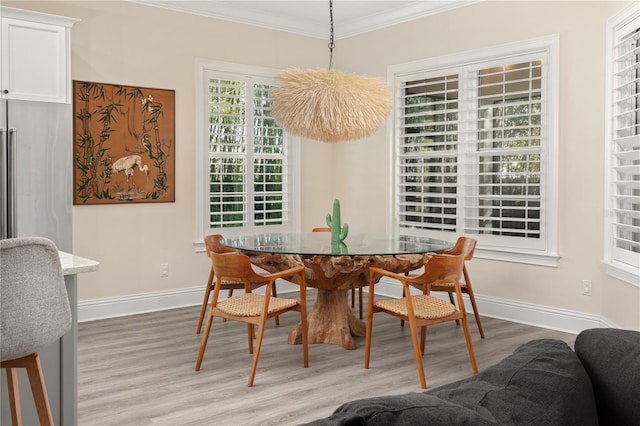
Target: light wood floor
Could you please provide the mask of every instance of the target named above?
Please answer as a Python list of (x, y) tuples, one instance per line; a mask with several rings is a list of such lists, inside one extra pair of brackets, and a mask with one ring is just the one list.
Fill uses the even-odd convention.
[[(295, 425), (330, 415), (340, 404), (352, 399), (420, 391), (408, 326), (401, 328), (398, 320), (382, 313), (375, 316), (370, 370), (363, 369), (364, 337), (357, 339), (358, 349), (350, 351), (334, 345), (310, 345), (310, 368), (302, 368), (302, 347), (287, 345), (288, 330), (299, 321), (299, 314), (294, 312), (281, 316), (279, 328), (271, 321), (266, 331), (254, 386), (246, 387), (252, 357), (247, 352), (246, 324), (215, 320), (201, 371), (194, 371), (201, 336), (195, 334), (199, 306), (79, 324), (79, 426)], [(472, 375), (461, 326), (447, 323), (430, 327), (424, 359), (428, 387), (432, 388)], [(575, 335), (489, 318), (483, 318), (486, 339), (480, 339), (472, 314), (469, 318), (479, 370), (483, 370), (509, 354), (518, 346), (532, 339), (553, 338), (564, 340), (573, 347)]]

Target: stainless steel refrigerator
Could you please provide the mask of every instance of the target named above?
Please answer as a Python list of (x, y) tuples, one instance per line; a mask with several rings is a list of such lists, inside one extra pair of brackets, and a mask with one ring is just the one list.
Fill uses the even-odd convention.
[[(72, 223), (71, 218), (72, 196), (72, 110), (69, 104), (13, 100), (2, 99), (0, 109), (0, 214), (2, 220), (0, 224), (1, 237), (40, 236), (51, 239), (61, 251), (72, 252)], [(77, 330), (74, 317), (74, 329), (58, 343), (47, 347), (40, 355), (55, 424), (74, 424), (76, 420), (76, 359), (74, 339)], [(24, 424), (38, 424), (37, 417), (26, 374), (20, 372), (21, 400)], [(72, 311), (76, 311), (75, 277), (67, 276), (65, 281), (72, 305)], [(8, 408), (6, 377), (2, 373), (2, 408)], [(1, 409), (0, 425), (10, 425), (10, 410)]]
[(1, 124), (2, 140), (0, 168), (0, 183), (2, 190), (2, 222), (1, 226), (2, 238), (21, 236), (40, 236), (49, 238), (63, 251), (71, 252), (72, 158), (72, 126), (71, 105), (66, 104), (11, 100), (2, 100), (1, 111)]

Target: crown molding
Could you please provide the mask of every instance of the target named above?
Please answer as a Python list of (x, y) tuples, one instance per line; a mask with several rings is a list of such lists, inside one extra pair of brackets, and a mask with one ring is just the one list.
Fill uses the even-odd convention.
[[(202, 1), (154, 0), (128, 0), (134, 3), (249, 25), (317, 38), (326, 39), (329, 35), (329, 19), (322, 11), (326, 8), (326, 1), (309, 0), (305, 1)], [(334, 5), (335, 31), (335, 39), (342, 39), (428, 16), (437, 14), (476, 3), (483, 0), (444, 0), (426, 1), (422, 0), (406, 1), (337, 1)], [(340, 7), (343, 7), (342, 15), (336, 16)]]

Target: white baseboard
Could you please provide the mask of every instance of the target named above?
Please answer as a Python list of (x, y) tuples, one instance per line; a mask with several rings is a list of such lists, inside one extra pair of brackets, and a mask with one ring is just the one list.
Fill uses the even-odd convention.
[[(174, 290), (144, 293), (132, 295), (82, 301), (78, 302), (78, 322), (83, 322), (146, 313), (203, 304), (204, 286), (197, 286), (188, 288)], [(296, 285), (285, 282), (278, 282), (278, 293), (282, 294), (299, 290)], [(221, 297), (226, 298), (226, 290)]]
[(592, 328), (605, 327), (601, 317), (597, 315), (590, 314), (558, 308), (554, 308), (504, 299), (476, 295), (476, 301), (479, 310), (484, 316), (516, 322), (539, 327), (577, 334), (583, 330)]
[(203, 289), (201, 286), (190, 288), (159, 292), (153, 292), (117, 297), (104, 298), (78, 302), (78, 322), (83, 322), (138, 314), (195, 305), (196, 304), (202, 303)]
[[(499, 298), (484, 296), (476, 294), (476, 301), (482, 316), (500, 319), (576, 334), (583, 330), (598, 327), (606, 327), (617, 328), (615, 324), (605, 318), (596, 315)], [(182, 289), (84, 301), (78, 302), (78, 322), (83, 322), (171, 309), (202, 304), (203, 286)], [(376, 286), (376, 293), (381, 295), (398, 296), (401, 292), (397, 283), (380, 281)], [(297, 286), (286, 282), (278, 282), (278, 293), (283, 294), (297, 290)], [(472, 311), (471, 304), (466, 300), (467, 311)]]
[[(499, 298), (480, 295), (476, 293), (475, 299), (482, 316), (490, 317), (554, 330), (576, 334), (586, 329), (602, 327), (609, 328), (620, 328), (612, 322), (598, 315), (590, 314), (558, 308)], [(376, 294), (397, 297), (402, 293), (399, 283), (392, 281), (385, 282), (383, 278), (375, 287)], [(467, 312), (474, 312), (467, 295), (463, 295)], [(434, 296), (448, 300), (447, 296), (441, 293)]]

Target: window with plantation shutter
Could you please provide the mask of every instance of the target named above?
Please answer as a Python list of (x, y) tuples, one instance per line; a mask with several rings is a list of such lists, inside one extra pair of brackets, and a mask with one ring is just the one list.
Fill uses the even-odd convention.
[(403, 106), (400, 113), (399, 172), (400, 226), (443, 231), (456, 231), (456, 213), (458, 121), (458, 76), (454, 74), (435, 77), (428, 77), (402, 82), (400, 98)]
[(247, 83), (242, 81), (221, 80), (210, 78), (208, 82), (209, 88), (209, 166), (210, 181), (209, 224), (210, 228), (223, 227), (242, 227), (247, 222), (248, 212), (247, 140), (246, 136), (247, 108)]
[(610, 89), (608, 112), (609, 119), (607, 159), (607, 211), (605, 229), (605, 260), (610, 274), (638, 285), (640, 276), (640, 6), (634, 4), (609, 22), (609, 58), (608, 85)]
[(557, 236), (555, 118), (555, 61), (557, 37), (550, 37), (506, 47), (396, 66), (391, 69), (395, 83), (396, 144), (395, 149), (395, 225), (399, 228), (451, 240), (457, 235), (466, 235), (477, 239), (479, 256), (551, 265), (557, 261)]
[[(541, 184), (542, 112), (544, 102), (542, 82), (542, 59), (532, 60), (469, 71), (468, 105), (477, 112), (469, 126), (469, 133), (464, 142), (469, 145), (469, 158), (464, 180), (466, 185), (465, 202), (466, 210), (464, 232), (468, 234), (480, 234), (516, 237), (526, 239), (541, 239), (541, 203), (546, 202), (541, 197)], [(532, 246), (537, 244), (523, 244)]]
[(297, 161), (290, 137), (276, 122), (271, 115), (269, 95), (273, 73), (260, 69), (258, 75), (251, 75), (241, 66), (236, 72), (232, 72), (236, 67), (230, 64), (215, 64), (210, 68), (205, 64), (202, 68), (203, 92), (201, 96), (203, 129), (201, 146), (205, 162), (200, 175), (205, 183), (198, 191), (201, 205), (200, 209), (201, 237), (214, 231), (227, 235), (240, 232), (277, 232), (294, 230), (297, 221), (291, 217), (298, 199), (296, 189), (297, 167), (291, 165), (292, 160)]

